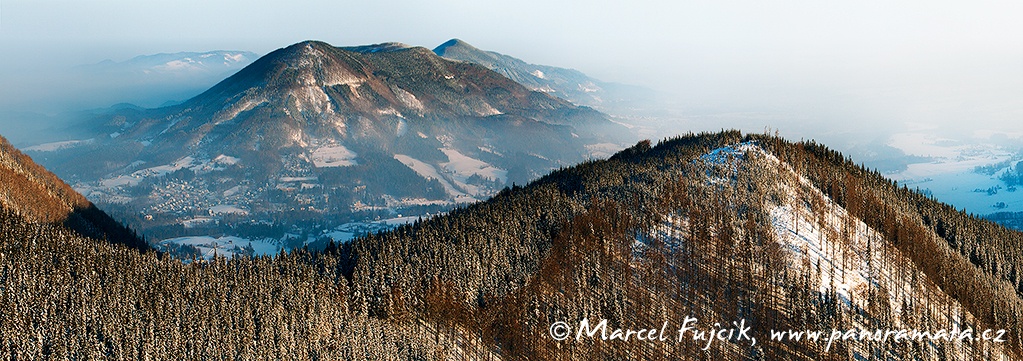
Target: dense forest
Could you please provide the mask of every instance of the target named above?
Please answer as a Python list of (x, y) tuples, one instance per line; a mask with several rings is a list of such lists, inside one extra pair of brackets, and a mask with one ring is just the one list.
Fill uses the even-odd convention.
[[(186, 263), (166, 256), (87, 238), (51, 222), (29, 220), (13, 211), (0, 212), (0, 298), (0, 350), (9, 359), (520, 359), (546, 360), (703, 359), (761, 360), (936, 359), (1023, 359), (1023, 281), (1023, 235), (953, 209), (897, 184), (814, 142), (791, 143), (778, 137), (731, 132), (692, 134), (664, 140), (655, 146), (646, 140), (609, 158), (559, 170), (523, 187), (511, 186), (489, 200), (393, 230), (315, 252), (301, 250), (276, 256)], [(605, 318), (613, 328), (659, 327), (665, 320), (677, 325), (690, 315), (706, 323), (746, 320), (759, 342), (628, 342), (585, 338), (556, 341), (547, 332), (553, 322)], [(766, 338), (771, 329), (946, 329), (952, 326), (1009, 330), (1005, 342), (843, 342), (832, 345), (806, 341), (772, 342)], [(856, 287), (842, 288), (858, 276), (867, 280)]]

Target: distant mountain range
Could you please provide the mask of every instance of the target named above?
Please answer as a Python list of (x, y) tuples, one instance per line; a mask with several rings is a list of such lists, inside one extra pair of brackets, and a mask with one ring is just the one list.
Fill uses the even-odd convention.
[(259, 58), (258, 54), (246, 51), (210, 51), (206, 52), (191, 52), (163, 53), (138, 56), (128, 60), (117, 62), (109, 59), (93, 64), (82, 65), (76, 68), (84, 72), (101, 72), (113, 74), (133, 73), (146, 75), (173, 74), (180, 76), (189, 73), (201, 73), (222, 74), (239, 70)]
[(659, 95), (652, 90), (638, 86), (606, 82), (590, 77), (580, 71), (552, 66), (531, 64), (514, 57), (491, 51), (481, 50), (459, 39), (452, 39), (435, 48), (434, 52), (442, 57), (479, 64), (497, 72), (535, 91), (545, 92), (577, 104), (617, 113), (630, 113), (638, 108), (648, 108), (656, 104)]
[(82, 65), (53, 74), (42, 76), (43, 80), (55, 82), (37, 103), (9, 109), (0, 109), (0, 134), (4, 134), (14, 145), (23, 146), (68, 139), (82, 135), (80, 130), (72, 127), (87, 118), (84, 114), (100, 112), (114, 104), (117, 108), (134, 107), (156, 107), (177, 104), (198, 94), (246, 66), (259, 57), (256, 53), (244, 51), (173, 52), (140, 56), (124, 61), (105, 60), (99, 63)]
[(255, 221), (278, 220), (275, 224), (318, 223), (312, 228), (328, 228), (339, 220), (437, 211), (461, 203), (483, 199), (514, 183), (523, 184), (558, 167), (609, 154), (635, 139), (628, 130), (602, 113), (526, 87), (487, 68), (471, 63), (443, 58), (428, 49), (395, 43), (339, 48), (322, 42), (307, 41), (271, 52), (198, 96), (177, 105), (154, 109), (120, 106), (93, 119), (82, 132), (92, 132), (87, 141), (44, 145), (27, 148), (94, 200), (127, 217), (135, 217), (149, 235), (186, 235), (229, 218)]
[[(101, 97), (109, 103), (125, 103), (143, 106), (156, 106), (172, 104), (189, 98), (213, 85), (248, 65), (259, 58), (258, 54), (245, 51), (209, 51), (207, 52), (190, 52), (166, 53), (138, 56), (128, 60), (117, 62), (110, 60), (76, 67), (72, 73), (84, 87), (91, 88), (92, 96)], [(102, 99), (95, 99), (96, 103)]]

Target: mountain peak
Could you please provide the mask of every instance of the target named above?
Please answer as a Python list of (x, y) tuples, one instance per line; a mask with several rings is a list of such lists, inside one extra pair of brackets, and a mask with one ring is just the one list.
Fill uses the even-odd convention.
[[(203, 93), (179, 105), (153, 112), (149, 118), (126, 122), (131, 128), (110, 129), (108, 133), (131, 134), (128, 138), (144, 141), (162, 157), (178, 154), (177, 159), (191, 155), (182, 148), (194, 148), (213, 153), (242, 148), (263, 150), (323, 143), (373, 143), (390, 144), (413, 123), (429, 120), (476, 119), (499, 115), (546, 122), (542, 127), (576, 122), (576, 116), (605, 123), (602, 115), (578, 109), (566, 101), (537, 92), (480, 65), (441, 58), (429, 49), (395, 42), (339, 48), (321, 41), (308, 40), (275, 50)], [(424, 134), (433, 134), (432, 123), (422, 123)]]
[(285, 49), (292, 48), (300, 48), (304, 47), (317, 48), (323, 48), (332, 47), (332, 45), (323, 41), (317, 40), (306, 40), (294, 44), (285, 48)]
[[(391, 114), (446, 117), (481, 116), (510, 113), (522, 115), (522, 109), (568, 109), (574, 107), (558, 99), (531, 94), (529, 89), (483, 67), (458, 63), (443, 59), (429, 49), (395, 42), (345, 47), (338, 47), (319, 41), (307, 40), (272, 52), (198, 97), (192, 99), (186, 107), (209, 106), (215, 124), (229, 120), (262, 104), (268, 105), (267, 111), (282, 110), (280, 116), (286, 119), (301, 113), (317, 122), (335, 116), (351, 120), (359, 118), (374, 119)], [(502, 92), (487, 92), (491, 88), (503, 88)], [(466, 44), (456, 39), (453, 44)]]
[[(331, 86), (342, 84), (362, 83), (368, 79), (367, 69), (371, 68), (372, 60), (368, 60), (366, 56), (376, 54), (395, 53), (408, 50), (422, 49), (422, 53), (431, 51), (396, 42), (346, 47), (336, 47), (323, 41), (307, 40), (279, 49), (256, 61), (253, 66), (238, 73), (236, 80), (254, 75), (256, 83), (247, 86), (275, 85), (296, 86)], [(229, 83), (234, 81), (229, 78)]]
[(442, 56), (446, 56), (446, 54), (452, 51), (480, 51), (479, 49), (466, 42), (462, 40), (457, 38), (453, 38), (442, 44), (438, 46), (433, 50), (437, 55)]
[[(366, 76), (357, 59), (353, 59), (353, 55), (322, 41), (308, 40), (273, 51), (212, 88), (205, 93), (190, 100), (193, 103), (213, 100), (215, 107), (220, 108), (224, 104), (236, 101), (235, 97), (241, 96), (248, 101), (263, 102), (275, 96), (281, 96), (301, 88), (312, 87), (317, 88), (336, 85), (362, 82)], [(251, 94), (246, 92), (254, 92), (262, 94)]]
[(288, 59), (292, 59), (296, 57), (301, 57), (318, 56), (323, 55), (325, 51), (328, 51), (335, 48), (331, 45), (321, 41), (311, 40), (307, 40), (282, 48), (275, 52), (283, 55), (282, 58)]

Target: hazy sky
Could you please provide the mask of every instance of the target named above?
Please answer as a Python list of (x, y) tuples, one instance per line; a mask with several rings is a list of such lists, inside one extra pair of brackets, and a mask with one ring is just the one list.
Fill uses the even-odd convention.
[(535, 0), (505, 1), (302, 1), (279, 2), (166, 0), (28, 1), (0, 0), (0, 98), (0, 108), (21, 97), (38, 96), (54, 82), (46, 76), (54, 70), (109, 59), (120, 61), (142, 54), (222, 49), (245, 50), (263, 53), (306, 39), (324, 40), (337, 46), (396, 41), (432, 48), (455, 36), (481, 48), (516, 56), (529, 62), (575, 68), (600, 79), (646, 86), (674, 94), (683, 110), (695, 114), (757, 114), (840, 126), (896, 127), (908, 124), (939, 126), (966, 124), (1002, 131), (1023, 131), (1023, 1), (631, 1), (627, 2)]

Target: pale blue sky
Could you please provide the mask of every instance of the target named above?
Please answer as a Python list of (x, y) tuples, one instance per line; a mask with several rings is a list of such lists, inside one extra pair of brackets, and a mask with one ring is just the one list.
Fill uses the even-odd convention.
[(280, 2), (164, 0), (146, 1), (106, 0), (88, 1), (0, 0), (0, 96), (16, 98), (34, 85), (45, 84), (50, 69), (161, 52), (237, 49), (263, 53), (306, 39), (323, 40), (339, 46), (394, 41), (431, 47), (456, 36), (481, 48), (509, 54), (530, 62), (575, 68), (604, 80), (642, 85), (676, 94), (684, 107), (698, 111), (775, 112), (784, 116), (886, 125), (919, 122), (947, 125), (970, 121), (996, 128), (1020, 128), (1023, 112), (1023, 4), (1015, 1), (632, 1), (628, 2), (535, 0), (515, 1), (302, 1)]

